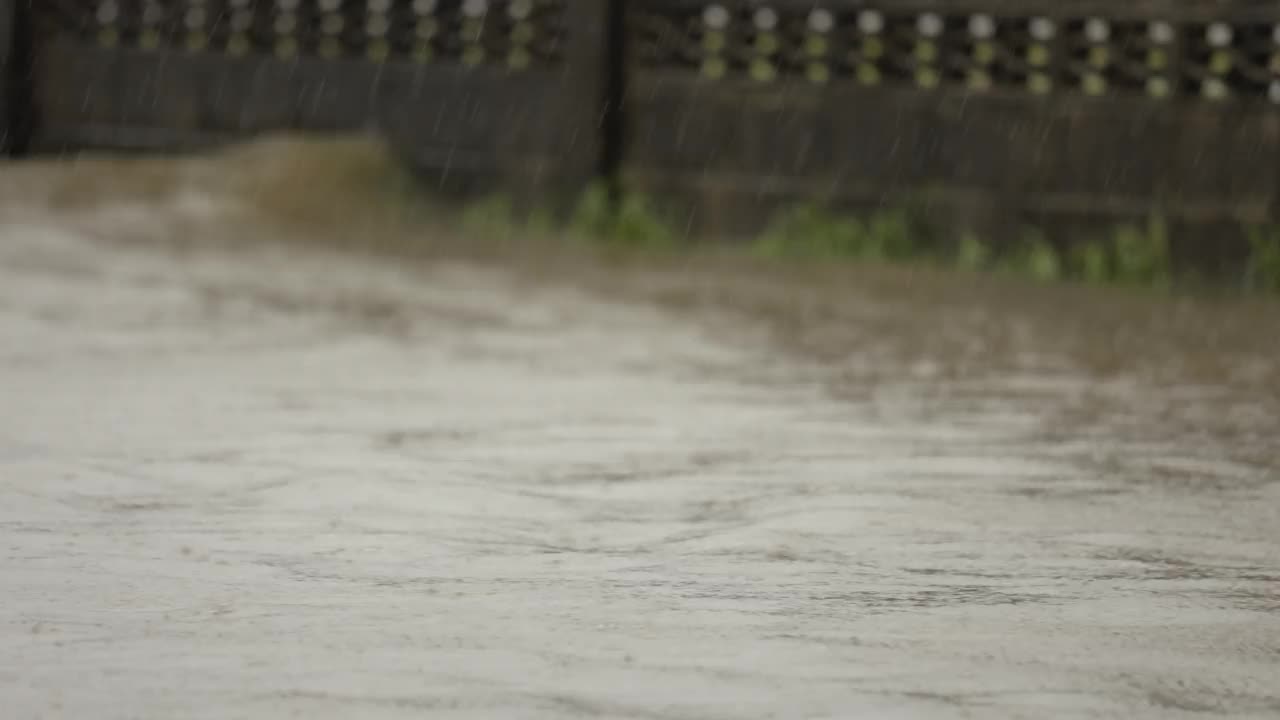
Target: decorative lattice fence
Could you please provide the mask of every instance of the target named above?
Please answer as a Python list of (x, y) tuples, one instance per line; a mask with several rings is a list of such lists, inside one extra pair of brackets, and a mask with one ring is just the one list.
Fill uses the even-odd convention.
[(516, 178), (532, 189), (565, 178), (581, 183), (606, 168), (631, 189), (681, 201), (675, 222), (712, 233), (757, 227), (776, 206), (812, 198), (850, 206), (913, 203), (959, 221), (1012, 228), (1028, 216), (1112, 218), (1158, 211), (1196, 223), (1269, 222), (1280, 208), (1280, 4), (1267, 0), (386, 0), (0, 0), (0, 57), (7, 57), (4, 31), (18, 7), (27, 9), (15, 33), (31, 71), (26, 95), (5, 93), (0, 118), (25, 117), (32, 149), (190, 147), (275, 129), (343, 131), (374, 127), (388, 134), (411, 162), (438, 175)]
[(604, 92), (603, 8), (599, 0), (42, 0), (32, 8), (35, 125), (31, 144), (39, 151), (88, 146), (154, 148), (188, 147), (270, 130), (345, 131), (374, 127), (387, 133), (417, 165), (443, 173), (494, 175), (527, 179), (586, 178), (597, 169), (599, 106)]
[(1102, 215), (1143, 213), (1155, 207), (1190, 218), (1262, 220), (1275, 211), (1280, 145), (1280, 4), (1240, 1), (1101, 2), (1014, 0), (824, 0), (652, 0), (628, 3), (626, 178), (635, 187), (696, 198), (693, 219), (702, 227), (727, 228), (773, 202), (809, 196), (851, 203), (919, 202), (971, 217), (1007, 222), (1013, 212)]

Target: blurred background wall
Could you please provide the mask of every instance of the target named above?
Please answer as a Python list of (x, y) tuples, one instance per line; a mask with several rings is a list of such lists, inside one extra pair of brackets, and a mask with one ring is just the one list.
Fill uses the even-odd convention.
[(1252, 0), (1083, 1), (993, 0), (270, 0), (0, 0), (0, 51), (6, 59), (0, 118), (8, 147), (45, 155), (89, 148), (148, 151), (188, 150), (270, 131), (380, 131), (407, 161), (440, 187), (480, 193), (498, 187), (521, 196), (571, 194), (600, 177), (654, 198), (673, 223), (701, 235), (737, 235), (757, 229), (778, 208), (804, 201), (849, 208), (910, 207), (940, 227), (970, 230), (994, 239), (1014, 237), (1029, 223), (1065, 234), (1090, 223), (1160, 214), (1198, 239), (1226, 237), (1213, 229), (1271, 222), (1276, 216), (1280, 136), (1280, 5)]

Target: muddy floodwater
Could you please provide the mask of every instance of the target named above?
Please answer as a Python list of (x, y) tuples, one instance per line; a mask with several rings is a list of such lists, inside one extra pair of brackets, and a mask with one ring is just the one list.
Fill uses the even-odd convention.
[[(776, 267), (715, 257), (623, 262), (554, 251), (398, 257), (272, 237), (282, 225), (255, 221), (254, 196), (217, 192), (218, 160), (139, 170), (93, 163), (0, 167), (0, 715), (23, 718), (1280, 718), (1280, 305), (1262, 301), (1154, 298), (1097, 289), (1037, 287), (926, 271)], [(360, 247), (368, 223), (326, 229)]]

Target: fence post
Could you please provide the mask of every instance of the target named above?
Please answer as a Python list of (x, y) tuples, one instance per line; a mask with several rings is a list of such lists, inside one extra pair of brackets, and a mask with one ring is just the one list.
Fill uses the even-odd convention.
[(14, 114), (12, 103), (16, 79), (15, 72), (14, 44), (13, 40), (18, 0), (0, 0), (0, 155), (7, 155), (14, 144), (12, 136), (15, 131)]

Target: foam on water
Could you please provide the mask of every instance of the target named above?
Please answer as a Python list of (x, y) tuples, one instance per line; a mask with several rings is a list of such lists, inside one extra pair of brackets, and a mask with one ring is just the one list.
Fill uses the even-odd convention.
[[(782, 351), (738, 312), (676, 311), (586, 283), (531, 281), (516, 269), (439, 261), (411, 265), (266, 242), (237, 206), (211, 190), (187, 186), (161, 200), (105, 202), (69, 209), (30, 203), (0, 209), (0, 692), (12, 717), (448, 717), (837, 718), (1276, 716), (1280, 711), (1280, 523), (1276, 468), (1244, 451), (1249, 443), (1159, 424), (1164, 392), (1132, 378), (1098, 378), (1030, 338), (992, 364), (1017, 356), (1021, 371), (965, 380), (930, 343), (950, 330), (900, 323), (925, 349), (901, 355), (914, 340), (869, 331), (888, 316), (916, 313), (913, 292), (867, 299), (862, 323), (808, 319), (810, 333), (857, 338), (828, 361)], [(1247, 404), (1235, 390), (1196, 378), (1180, 402), (1200, 403), (1202, 430)], [(1095, 388), (1120, 401), (1102, 415), (1083, 415), (1082, 400)]]

